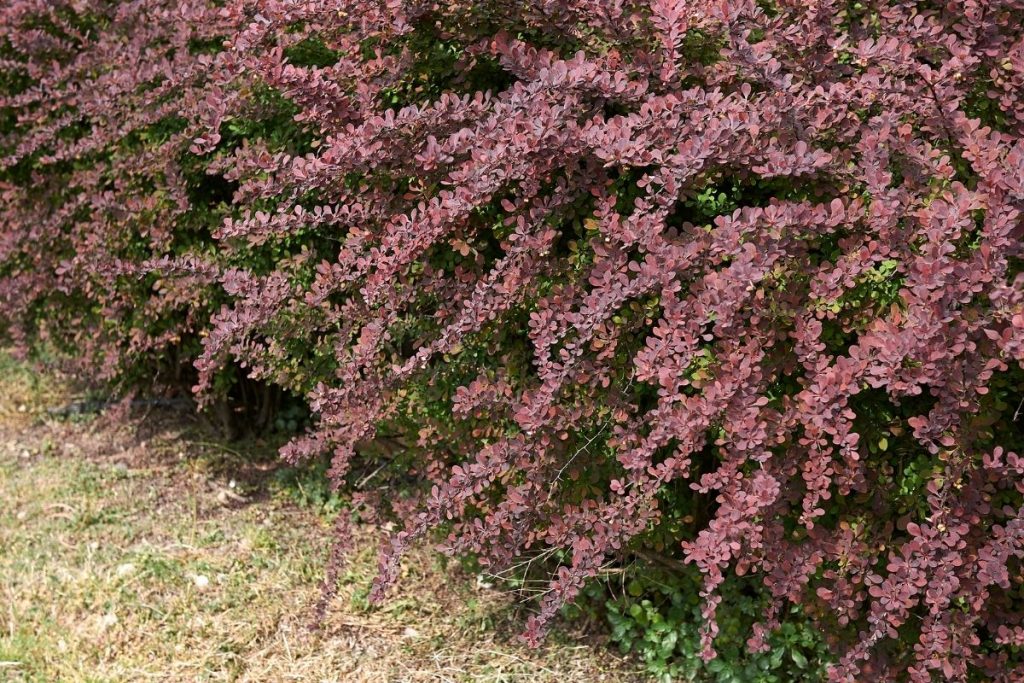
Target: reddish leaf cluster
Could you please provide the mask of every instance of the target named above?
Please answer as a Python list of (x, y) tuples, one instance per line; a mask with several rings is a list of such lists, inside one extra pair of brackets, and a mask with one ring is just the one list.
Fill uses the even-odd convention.
[[(204, 334), (197, 392), (210, 392), (216, 373), (234, 358), (257, 376), (306, 393), (319, 422), (283, 451), (292, 460), (333, 452), (332, 476), (339, 485), (377, 435), (401, 433), (423, 495), (392, 504), (402, 523), (382, 552), (376, 597), (396, 579), (403, 549), (436, 528), (445, 528), (450, 553), (475, 553), (495, 571), (554, 548), (565, 553), (526, 635), (531, 641), (588, 579), (675, 518), (664, 492), (684, 481), (697, 512), (675, 535), (683, 557), (704, 573), (705, 658), (713, 658), (719, 588), (729, 573), (761, 575), (774, 603), (750, 641), (758, 649), (791, 603), (801, 605), (835, 640), (837, 681), (879, 678), (1020, 680), (1024, 541), (1022, 434), (1014, 411), (1024, 357), (1024, 98), (1024, 3), (1015, 0), (958, 2), (538, 1), (469, 3), (242, 0), (225, 4), (140, 0), (115, 11), (99, 0), (55, 4), (17, 0), (0, 15), (8, 60), (34, 85), (0, 102), (17, 120), (3, 144), (10, 176), (28, 159), (39, 182), (6, 182), (0, 254), (4, 314), (13, 319), (55, 290), (83, 297), (114, 317), (138, 305), (160, 328), (115, 344), (158, 349), (185, 328)], [(186, 248), (194, 202), (179, 182), (184, 155), (234, 185), (229, 210), (202, 248)], [(263, 117), (262, 88), (284, 96), (306, 141), (255, 131), (226, 143), (229, 122)], [(165, 141), (124, 150), (120, 140), (172, 116), (183, 122)], [(106, 13), (94, 32), (78, 34), (53, 7)], [(221, 292), (229, 303), (204, 318), (196, 292)], [(213, 58), (193, 46), (217, 34), (227, 40)], [(150, 289), (126, 288), (124, 277), (160, 276)], [(50, 30), (25, 30), (35, 16), (46, 16)], [(94, 328), (68, 320), (83, 338)]]
[(215, 78), (223, 66), (203, 47), (230, 29), (219, 9), (204, 0), (112, 2), (85, 0), (17, 0), (0, 6), (0, 177), (0, 314), (16, 341), (35, 336), (58, 338), (75, 349), (103, 377), (114, 377), (124, 369), (126, 359), (164, 354), (209, 322), (203, 299), (221, 271), (188, 244), (203, 227), (190, 218), (195, 208), (182, 155), (212, 122), (202, 116), (209, 102), (218, 100)]

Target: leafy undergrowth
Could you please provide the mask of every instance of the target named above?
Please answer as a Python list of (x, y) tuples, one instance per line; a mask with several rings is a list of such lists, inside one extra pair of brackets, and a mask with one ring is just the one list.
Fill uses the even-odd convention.
[(309, 507), (294, 504), (294, 490), (283, 487), (270, 452), (239, 458), (241, 448), (204, 439), (202, 429), (166, 412), (137, 416), (132, 426), (114, 426), (100, 419), (53, 420), (44, 409), (68, 398), (54, 379), (38, 377), (4, 361), (0, 426), (0, 681), (236, 680), (241, 681), (642, 681), (632, 665), (577, 632), (550, 638), (542, 648), (532, 651), (515, 640), (522, 623), (510, 598), (479, 585), (471, 574), (425, 550), (405, 562), (404, 591), (376, 609), (365, 599), (376, 567), (376, 530), (356, 525), (354, 551), (322, 630), (308, 629), (328, 550), (328, 520)]

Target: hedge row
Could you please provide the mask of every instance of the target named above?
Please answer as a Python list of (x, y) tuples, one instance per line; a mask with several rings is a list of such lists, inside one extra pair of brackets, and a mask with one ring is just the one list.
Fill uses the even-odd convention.
[(209, 406), (243, 402), (248, 423), (267, 423), (283, 396), (305, 396), (315, 423), (282, 450), (295, 463), (330, 452), (335, 485), (381, 467), (406, 481), (406, 495), (383, 500), (368, 488), (359, 500), (400, 521), (382, 552), (376, 599), (396, 580), (403, 550), (440, 529), (446, 550), (501, 572), (530, 560), (558, 560), (525, 635), (535, 642), (556, 613), (609, 564), (640, 555), (687, 563), (700, 572), (702, 657), (713, 660), (723, 585), (752, 576), (767, 600), (748, 636), (751, 651), (763, 651), (795, 614), (820, 628), (834, 654), (830, 680), (1021, 680), (1024, 675), (1022, 387), (1024, 352), (1024, 2), (549, 0), (463, 2), (299, 0), (10, 0), (0, 8), (0, 315), (12, 340), (24, 348), (42, 340), (73, 350), (88, 370), (128, 387), (186, 381)]

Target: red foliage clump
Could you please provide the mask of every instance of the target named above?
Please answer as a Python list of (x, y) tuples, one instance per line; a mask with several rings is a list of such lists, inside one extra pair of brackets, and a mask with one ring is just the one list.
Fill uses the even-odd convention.
[[(254, 0), (186, 10), (172, 23), (131, 39), (105, 29), (90, 53), (108, 80), (75, 61), (52, 79), (41, 66), (52, 45), (24, 45), (15, 30), (2, 35), (39, 85), (1, 104), (25, 113), (15, 129), (13, 163), (49, 143), (42, 165), (117, 147), (116, 135), (174, 113), (188, 122), (166, 145), (122, 158), (170, 184), (182, 135), (210, 171), (235, 184), (229, 211), (202, 253), (169, 250), (154, 227), (175, 224), (177, 213), (153, 220), (149, 187), (131, 203), (107, 204), (128, 191), (90, 166), (72, 171), (81, 190), (37, 221), (22, 213), (35, 187), (7, 184), (0, 262), (21, 258), (0, 283), (10, 301), (34, 301), (49, 287), (73, 287), (104, 303), (118, 289), (106, 264), (184, 277), (192, 288), (222, 291), (229, 301), (206, 320), (178, 314), (174, 324), (206, 329), (196, 364), (202, 394), (232, 357), (258, 377), (307, 394), (318, 424), (283, 450), (291, 461), (332, 451), (334, 481), (342, 482), (367, 442), (387, 430), (417, 437), (398, 464), (424, 485), (422, 495), (393, 503), (402, 523), (382, 552), (376, 598), (394, 581), (403, 549), (442, 526), (450, 553), (475, 553), (495, 569), (544, 547), (565, 553), (528, 631), (531, 641), (600, 568), (675, 519), (664, 492), (679, 481), (702, 512), (674, 532), (683, 557), (704, 573), (705, 658), (713, 658), (719, 588), (728, 573), (761, 575), (774, 603), (750, 639), (755, 650), (793, 602), (833, 634), (839, 652), (833, 680), (879, 677), (1016, 680), (1023, 676), (1020, 560), (1024, 555), (1022, 438), (1013, 411), (1024, 353), (1024, 278), (1021, 274), (1024, 174), (1024, 2), (977, 0), (965, 3), (548, 0), (523, 3), (342, 2)], [(295, 107), (289, 122), (310, 136), (301, 143), (257, 132), (225, 145), (226, 122), (256, 115), (261, 87), (279, 93)], [(227, 39), (216, 58), (180, 47), (181, 27)], [(141, 231), (149, 237), (139, 256), (119, 256), (110, 236)], [(90, 122), (93, 130), (71, 144), (57, 134), (70, 110)], [(58, 238), (73, 243), (77, 257), (56, 264), (43, 246)], [(147, 42), (144, 61), (115, 60), (113, 46)], [(165, 43), (178, 44), (184, 65), (157, 56)], [(182, 303), (159, 290), (145, 300), (157, 307)], [(18, 10), (6, 9), (1, 24), (14, 28)], [(162, 88), (181, 88), (181, 98), (161, 99)], [(21, 0), (13, 7), (38, 13), (40, 4)]]

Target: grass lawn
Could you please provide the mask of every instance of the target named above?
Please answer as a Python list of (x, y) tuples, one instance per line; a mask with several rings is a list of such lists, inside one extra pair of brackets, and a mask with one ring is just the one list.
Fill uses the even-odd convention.
[(36, 375), (6, 358), (0, 370), (0, 681), (337, 681), (346, 683), (408, 681), (636, 681), (635, 664), (624, 662), (587, 635), (564, 632), (534, 651), (517, 642), (524, 614), (510, 597), (478, 585), (474, 576), (425, 549), (405, 561), (405, 578), (386, 604), (372, 608), (365, 599), (375, 570), (378, 531), (365, 525), (356, 527), (352, 554), (325, 624), (318, 631), (308, 628), (329, 548), (330, 517), (294, 502), (294, 492), (279, 483), (274, 460), (239, 458), (239, 445), (219, 445), (179, 415), (138, 416), (132, 424), (115, 426), (102, 419), (55, 420), (45, 410), (68, 401), (68, 387), (55, 378)]

